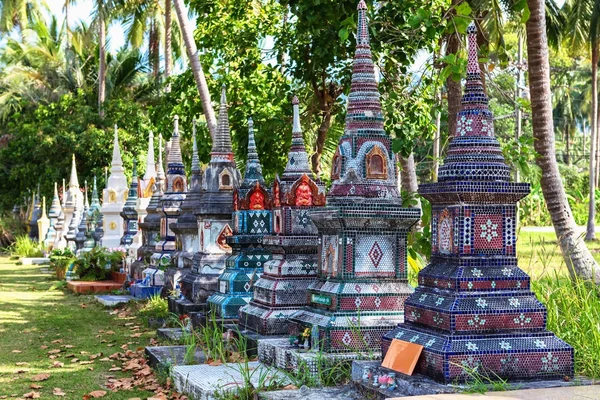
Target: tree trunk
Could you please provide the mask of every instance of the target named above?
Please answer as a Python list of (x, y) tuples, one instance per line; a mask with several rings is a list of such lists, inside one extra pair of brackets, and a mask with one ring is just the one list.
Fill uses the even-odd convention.
[(598, 127), (598, 89), (597, 80), (599, 52), (598, 41), (592, 47), (592, 106), (591, 131), (589, 169), (589, 194), (588, 217), (585, 240), (590, 241), (596, 239), (595, 228), (595, 195), (597, 168), (597, 163)]
[[(416, 207), (420, 208), (420, 200), (418, 196), (418, 181), (416, 173), (416, 168), (414, 158), (414, 153), (412, 153), (407, 157), (399, 155), (401, 170), (400, 178), (403, 195), (408, 195), (410, 200), (409, 207)], [(403, 200), (407, 200), (404, 197)]]
[(149, 50), (151, 63), (153, 72), (153, 76), (155, 84), (158, 85), (160, 76), (160, 59), (159, 48), (160, 48), (158, 27), (157, 26), (156, 21), (152, 21), (150, 29), (149, 44)]
[(565, 146), (565, 154), (564, 161), (566, 165), (571, 165), (570, 148), (569, 136), (570, 134), (570, 123), (566, 125), (564, 130)]
[[(449, 76), (446, 81), (448, 106), (448, 121), (447, 119), (449, 136), (452, 137), (456, 132), (456, 123), (457, 115), (460, 110), (462, 93), (461, 83), (460, 81), (456, 82)], [(460, 46), (460, 39), (457, 33), (450, 33), (446, 39), (446, 54), (457, 54)], [(452, 6), (458, 5), (463, 0), (452, 0)]]
[[(599, 54), (600, 52), (597, 48), (596, 53), (596, 64), (593, 63), (593, 70), (595, 67), (596, 93), (594, 99), (596, 103), (596, 110), (597, 108), (596, 117), (596, 149), (595, 156), (596, 166), (595, 170), (596, 172), (596, 176), (595, 187), (598, 188), (600, 180), (599, 179), (600, 175), (599, 170), (600, 172), (600, 107), (598, 104), (598, 88), (597, 84), (598, 74), (598, 68)], [(594, 72), (591, 74), (594, 75)], [(595, 46), (598, 47), (598, 45)]]
[[(165, 64), (164, 71), (164, 78), (166, 81), (170, 77), (172, 70), (172, 19), (171, 0), (165, 0), (165, 37), (164, 60)], [(165, 91), (170, 92), (170, 86), (168, 83), (165, 87)]]
[(326, 105), (323, 110), (323, 118), (317, 132), (317, 137), (315, 145), (315, 153), (311, 156), (312, 169), (314, 173), (318, 176), (322, 173), (321, 162), (321, 158), (323, 150), (326, 140), (328, 132), (331, 126), (331, 121), (332, 117), (331, 112), (331, 106)]
[[(438, 175), (440, 155), (441, 139), (441, 112), (439, 109), (436, 113), (436, 132), (433, 141), (433, 158), (432, 177), (432, 181), (435, 182), (437, 181)], [(439, 108), (441, 105), (441, 93), (439, 90), (436, 94), (436, 103)]]
[(563, 186), (556, 159), (550, 85), (550, 77), (544, 0), (527, 0), (531, 14), (526, 24), (528, 61), (529, 69), (529, 83), (531, 100), (534, 147), (538, 155), (536, 162), (542, 171), (541, 186), (566, 265), (572, 277), (578, 276), (588, 280), (592, 279), (600, 283), (600, 269), (583, 241), (576, 232), (576, 225)]
[(99, 58), (98, 91), (98, 103), (99, 113), (100, 117), (104, 117), (104, 112), (102, 108), (105, 100), (106, 92), (105, 94), (106, 86), (106, 22), (100, 16), (99, 27)]
[(70, 33), (69, 20), (70, 22), (69, 15), (69, 4), (71, 0), (65, 0), (65, 7), (64, 5), (65, 11), (65, 34), (66, 48), (68, 52), (70, 48)]
[(193, 34), (192, 28), (186, 16), (186, 11), (183, 0), (173, 0), (185, 43), (186, 50), (199, 94), (204, 114), (206, 118), (207, 125), (212, 138), (215, 138), (217, 124), (213, 107), (211, 102), (210, 95), (205, 76), (200, 62), (197, 48)]

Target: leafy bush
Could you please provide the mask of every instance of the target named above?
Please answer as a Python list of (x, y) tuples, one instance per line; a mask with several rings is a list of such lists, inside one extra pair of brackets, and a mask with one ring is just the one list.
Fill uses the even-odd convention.
[(150, 297), (147, 302), (139, 312), (143, 317), (148, 318), (153, 318), (160, 319), (167, 318), (171, 315), (168, 309), (168, 300), (159, 296), (161, 295), (157, 294)]
[(74, 261), (74, 272), (78, 275), (80, 280), (91, 281), (104, 280), (110, 278), (111, 272), (120, 270), (124, 255), (121, 251), (109, 251), (104, 248), (96, 247), (90, 251), (82, 254), (79, 258)]
[(0, 248), (8, 247), (16, 241), (16, 237), (20, 235), (24, 235), (26, 232), (25, 226), (23, 222), (11, 216), (0, 216)]
[(12, 256), (29, 257), (42, 257), (44, 253), (41, 245), (37, 242), (31, 239), (26, 235), (20, 235), (15, 238), (15, 242), (9, 247), (9, 252)]
[(49, 268), (53, 271), (56, 278), (59, 279), (64, 279), (67, 269), (71, 263), (75, 260), (75, 255), (70, 249), (66, 248), (64, 250), (56, 249), (51, 252), (50, 257), (50, 264)]

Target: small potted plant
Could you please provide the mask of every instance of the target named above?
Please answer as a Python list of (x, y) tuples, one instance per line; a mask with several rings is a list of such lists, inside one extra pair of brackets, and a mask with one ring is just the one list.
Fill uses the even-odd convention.
[(303, 342), (303, 346), (305, 350), (309, 350), (310, 349), (310, 345), (311, 329), (307, 327), (308, 328), (305, 328), (301, 335)]

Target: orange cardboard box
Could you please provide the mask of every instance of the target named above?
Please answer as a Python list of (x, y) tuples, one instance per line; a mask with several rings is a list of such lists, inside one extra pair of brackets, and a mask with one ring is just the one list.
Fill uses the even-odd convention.
[(394, 338), (382, 363), (383, 367), (408, 375), (412, 375), (423, 348), (423, 346), (417, 344), (404, 341)]

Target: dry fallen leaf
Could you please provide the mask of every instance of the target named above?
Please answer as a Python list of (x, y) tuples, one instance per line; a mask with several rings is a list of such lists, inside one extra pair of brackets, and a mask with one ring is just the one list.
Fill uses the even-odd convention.
[(12, 353), (20, 353), (23, 351), (19, 350), (12, 350)]
[(32, 392), (27, 393), (23, 395), (23, 398), (40, 398), (40, 396), (41, 396), (39, 392), (32, 391)]
[(62, 389), (58, 388), (54, 388), (53, 390), (53, 394), (57, 396), (65, 396), (66, 394)]
[(15, 365), (20, 366), (27, 366), (30, 364), (26, 362), (16, 362)]
[(32, 383), (29, 387), (32, 389), (41, 389), (42, 387), (41, 385)]
[(51, 343), (57, 344), (58, 343), (62, 343), (63, 341), (62, 339), (59, 339), (51, 341)]
[(288, 385), (282, 388), (282, 390), (296, 390), (299, 388), (296, 386), (291, 384), (289, 385)]
[(93, 361), (82, 361), (81, 360), (80, 365), (86, 365), (93, 364)]
[(79, 361), (79, 359), (75, 358), (74, 357), (71, 361), (71, 363), (75, 363)]
[(63, 350), (58, 349), (54, 349), (49, 351), (48, 350), (47, 354), (57, 354), (61, 352)]
[(100, 398), (105, 396), (107, 392), (105, 391), (99, 390), (88, 393), (90, 394), (87, 395), (94, 398)]
[(50, 378), (51, 375), (46, 373), (42, 373), (32, 377), (31, 380), (34, 381), (38, 382), (40, 381), (44, 381)]
[(82, 303), (81, 305), (80, 303), (81, 308), (87, 308), (87, 305)]
[(54, 362), (51, 367), (54, 368), (62, 368), (64, 365), (64, 363), (58, 361), (54, 361)]
[(49, 347), (47, 345), (44, 345), (40, 346), (40, 349), (46, 349)]
[(15, 374), (21, 374), (29, 372), (29, 370), (20, 369), (16, 371), (15, 370)]
[(63, 345), (62, 347), (66, 348), (67, 349), (73, 348), (76, 346), (72, 345)]
[(112, 367), (114, 368), (110, 368), (109, 371), (110, 372), (116, 371), (120, 371), (123, 370), (119, 367)]

